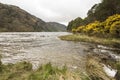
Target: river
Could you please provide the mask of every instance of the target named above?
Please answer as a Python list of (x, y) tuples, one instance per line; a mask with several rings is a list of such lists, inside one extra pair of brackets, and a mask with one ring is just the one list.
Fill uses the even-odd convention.
[[(2, 60), (1, 58), (2, 63), (6, 64), (10, 63), (14, 63), (22, 61), (28, 61), (32, 63), (33, 65), (33, 69), (36, 69), (39, 65), (49, 63), (47, 62), (51, 62), (53, 65), (62, 66), (66, 65), (69, 68), (73, 70), (77, 69), (82, 70), (86, 69), (85, 68), (85, 57), (88, 52), (86, 51), (93, 48), (90, 47), (94, 45), (82, 42), (81, 42), (63, 41), (58, 38), (58, 36), (70, 34), (71, 33), (63, 32), (14, 32), (12, 33), (8, 32), (6, 33), (0, 33), (0, 53), (2, 56)], [(92, 49), (94, 50), (93, 51), (97, 53), (99, 49)], [(104, 52), (106, 51), (104, 50), (103, 50)], [(99, 45), (98, 48), (100, 47)]]

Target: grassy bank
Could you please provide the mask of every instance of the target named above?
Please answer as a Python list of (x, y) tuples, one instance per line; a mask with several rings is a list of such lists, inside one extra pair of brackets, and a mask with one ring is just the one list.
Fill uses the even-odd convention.
[(108, 76), (103, 69), (103, 63), (102, 63), (100, 58), (96, 55), (92, 54), (90, 54), (87, 56), (86, 69), (86, 70), (91, 80), (116, 80), (113, 78)]
[(68, 71), (66, 67), (61, 68), (55, 67), (54, 67), (49, 63), (45, 65), (40, 66), (37, 70), (33, 71), (35, 70), (32, 70), (32, 65), (28, 62), (18, 62), (20, 63), (12, 64), (5, 65), (1, 64), (0, 67), (0, 80), (81, 80), (81, 76), (80, 78), (79, 74), (72, 72)]
[(88, 76), (87, 74), (70, 71), (68, 70), (66, 66), (65, 66), (61, 68), (56, 67), (51, 65), (53, 64), (49, 63), (44, 65), (41, 65), (37, 70), (33, 70), (32, 68), (32, 64), (28, 62), (19, 62), (15, 64), (9, 64), (5, 65), (1, 63), (0, 64), (0, 80), (91, 80)]
[[(0, 80), (113, 80), (107, 76), (102, 69), (101, 65), (92, 58), (90, 56), (88, 59), (87, 65), (88, 64), (86, 67), (86, 69), (88, 73), (89, 74), (84, 73), (72, 72), (68, 70), (66, 66), (65, 66), (61, 68), (56, 67), (51, 65), (51, 63), (46, 64), (41, 66), (36, 70), (32, 70), (32, 65), (28, 62), (19, 62), (15, 64), (10, 64), (6, 65), (0, 64)], [(93, 64), (94, 63), (96, 64)]]
[(120, 48), (120, 39), (112, 38), (100, 38), (91, 36), (76, 34), (72, 34), (74, 35), (67, 35), (58, 37), (62, 40), (73, 41), (78, 41), (87, 42), (100, 44), (112, 47), (115, 47)]

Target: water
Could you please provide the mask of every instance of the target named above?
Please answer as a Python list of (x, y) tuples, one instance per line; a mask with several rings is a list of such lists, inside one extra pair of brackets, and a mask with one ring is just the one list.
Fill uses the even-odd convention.
[(67, 35), (71, 33), (63, 32), (16, 32), (12, 33), (8, 32), (9, 33), (0, 33), (0, 54), (2, 55), (2, 59), (1, 60), (3, 64), (14, 63), (23, 61), (27, 61), (33, 64), (33, 69), (37, 69), (41, 64), (45, 64), (49, 62), (51, 62), (53, 65), (61, 67), (62, 66), (66, 65), (69, 69), (74, 70), (86, 71), (85, 70), (85, 65), (86, 59), (85, 59), (87, 54), (93, 52), (97, 54), (102, 54), (110, 56), (113, 58), (115, 58), (118, 60), (120, 60), (120, 53), (119, 55), (120, 50), (116, 52), (115, 48), (111, 48), (100, 45), (87, 43), (83, 42), (77, 42), (67, 41), (63, 41), (58, 38), (58, 36), (65, 35)]
[(63, 32), (16, 32), (12, 33), (0, 33), (0, 54), (2, 54), (2, 58), (1, 60), (4, 64), (20, 62), (21, 61), (28, 61), (32, 63), (33, 65), (33, 69), (36, 69), (39, 65), (49, 63), (47, 62), (51, 62), (53, 65), (62, 66), (66, 65), (71, 69), (77, 69), (84, 70), (85, 66), (85, 57), (86, 53), (85, 50), (88, 49), (88, 45), (84, 43), (81, 42), (77, 43), (73, 42), (63, 41), (58, 38), (58, 36), (70, 34), (71, 33)]
[(117, 61), (120, 61), (120, 49), (118, 48), (112, 48), (101, 45), (97, 45), (93, 50), (94, 53), (100, 54), (106, 56), (108, 56), (113, 59)]

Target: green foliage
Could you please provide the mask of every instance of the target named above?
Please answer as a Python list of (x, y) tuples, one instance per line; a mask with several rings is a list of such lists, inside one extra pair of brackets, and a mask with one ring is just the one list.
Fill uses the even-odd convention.
[(72, 29), (72, 32), (75, 33), (77, 32), (76, 29)]
[(102, 0), (102, 2), (98, 4), (95, 4), (88, 12), (88, 20), (90, 20), (90, 22), (97, 20), (100, 21), (104, 21), (106, 18), (115, 14), (120, 14), (120, 10), (119, 12), (120, 6), (120, 1), (118, 0)]
[(14, 66), (14, 70), (15, 68), (18, 72), (18, 69), (20, 71), (24, 70), (27, 71), (31, 71), (32, 69), (32, 64), (24, 61), (24, 62), (15, 63), (17, 64)]
[(81, 33), (86, 34), (91, 36), (104, 37), (113, 37), (120, 38), (120, 15), (117, 14), (109, 17), (107, 18), (109, 19), (107, 19), (103, 22), (96, 21), (85, 26), (81, 26), (76, 29), (73, 29), (74, 32), (72, 33)]
[(81, 75), (76, 74), (76, 75), (72, 72), (68, 71), (66, 66), (60, 67), (62, 68), (54, 67), (53, 67), (51, 63), (46, 64), (41, 66), (36, 70), (32, 70), (32, 64), (31, 64), (28, 62), (19, 62), (15, 64), (13, 64), (3, 65), (1, 62), (0, 69), (1, 70), (3, 71), (0, 71), (0, 80), (81, 80), (79, 76)]
[[(4, 65), (2, 63), (1, 70), (2, 68), (2, 72), (0, 74), (0, 80), (25, 80), (25, 78), (27, 78), (32, 70), (32, 64), (31, 64), (28, 62), (20, 62), (16, 64), (12, 64)], [(28, 72), (29, 72), (29, 73), (28, 74)]]
[(118, 62), (115, 64), (115, 68), (120, 71), (120, 62)]
[(68, 31), (72, 31), (71, 30), (76, 28), (81, 25), (82, 25), (83, 19), (79, 17), (77, 18), (76, 19), (71, 21), (72, 22), (69, 22), (67, 29)]
[(111, 25), (110, 32), (111, 35), (116, 37), (120, 37), (120, 21), (116, 21), (118, 22), (115, 22)]
[[(101, 3), (100, 3), (93, 5), (93, 7), (88, 11), (87, 16), (86, 18), (80, 21), (79, 22), (80, 23), (77, 23), (79, 21), (76, 21), (74, 20), (69, 23), (68, 28), (67, 30), (70, 31), (74, 28), (76, 28), (80, 26), (84, 26), (90, 23), (92, 23), (96, 21), (98, 21), (102, 22), (106, 20), (107, 17), (108, 19), (108, 17), (113, 15), (116, 14), (120, 14), (120, 0), (101, 0)], [(74, 25), (72, 24), (76, 24), (74, 23), (80, 24), (78, 25)]]
[(42, 66), (35, 72), (29, 76), (29, 80), (59, 80), (59, 76), (63, 74), (65, 75), (67, 70), (64, 66), (62, 69), (58, 69), (58, 67), (54, 67), (50, 64), (52, 63), (48, 63), (48, 64)]

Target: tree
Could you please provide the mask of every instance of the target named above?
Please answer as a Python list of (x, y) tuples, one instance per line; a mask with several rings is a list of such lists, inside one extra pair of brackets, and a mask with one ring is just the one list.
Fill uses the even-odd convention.
[(83, 25), (82, 21), (83, 23), (83, 19), (79, 17), (77, 18), (76, 19), (71, 21), (72, 22), (69, 22), (67, 29), (68, 31), (72, 31), (71, 30), (76, 28), (80, 26), (81, 25)]
[(88, 11), (87, 16), (85, 19), (77, 18), (74, 20), (73, 20), (70, 22), (69, 23), (67, 30), (70, 31), (74, 28), (76, 28), (80, 26), (84, 26), (89, 24), (90, 23), (94, 23), (92, 22), (98, 21), (102, 22), (106, 20), (109, 16), (111, 16), (115, 14), (120, 14), (120, 0), (101, 0), (101, 3), (100, 3), (93, 5), (93, 7)]
[(88, 12), (88, 18), (90, 22), (97, 20), (98, 21), (103, 21), (110, 16), (114, 15), (115, 14), (120, 14), (120, 9), (119, 11), (120, 7), (120, 0), (102, 0), (102, 2), (98, 4), (95, 4)]

